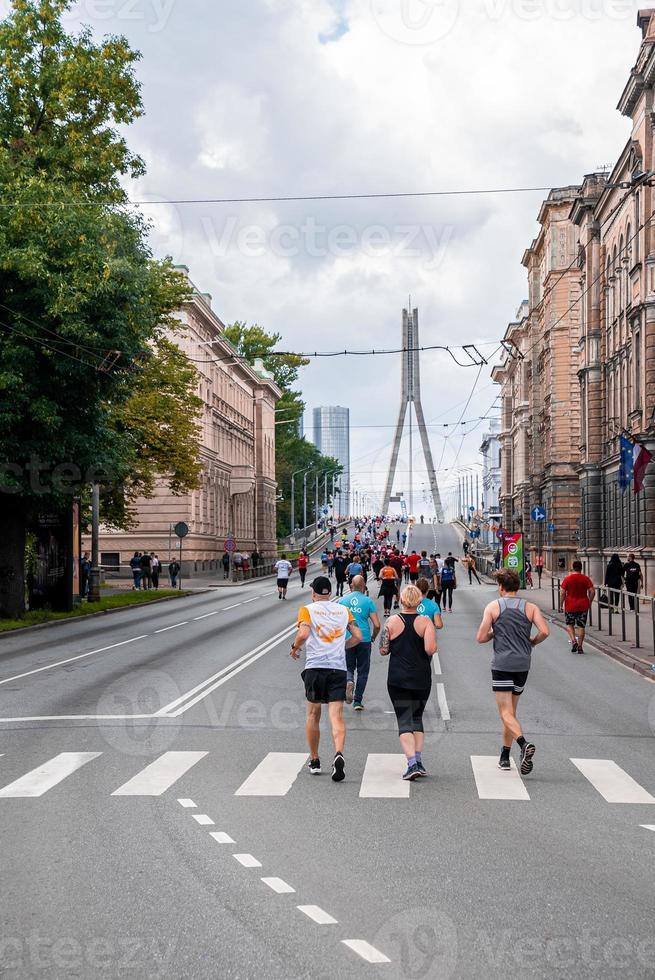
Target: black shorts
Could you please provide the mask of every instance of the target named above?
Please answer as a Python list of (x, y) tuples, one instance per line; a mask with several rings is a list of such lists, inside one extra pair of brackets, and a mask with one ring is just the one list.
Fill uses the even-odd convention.
[(522, 694), (528, 679), (528, 671), (521, 672), (517, 671), (503, 671), (494, 669), (492, 672), (492, 687), (494, 692), (510, 692), (516, 695)]
[(583, 629), (586, 628), (588, 616), (588, 611), (582, 612), (568, 612), (565, 614), (566, 618), (566, 625)]
[(423, 722), (423, 714), (430, 696), (431, 688), (419, 689), (402, 688), (388, 684), (387, 689), (397, 718), (399, 735), (424, 731)]
[(307, 702), (318, 704), (326, 704), (334, 702), (345, 702), (346, 697), (347, 671), (343, 670), (317, 668), (304, 669), (301, 675), (304, 681)]
[(419, 572), (413, 572), (409, 571), (409, 577), (411, 582), (415, 582), (418, 581), (419, 576)]
[(277, 581), (277, 585), (278, 589), (285, 589), (288, 587), (289, 581), (288, 579), (278, 579)]

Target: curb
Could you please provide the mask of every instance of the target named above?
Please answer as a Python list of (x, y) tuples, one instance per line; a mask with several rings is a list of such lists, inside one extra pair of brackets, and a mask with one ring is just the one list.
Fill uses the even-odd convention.
[[(651, 668), (650, 664), (621, 650), (617, 650), (602, 640), (587, 634), (585, 641), (585, 645), (593, 646), (597, 651), (639, 674), (646, 679), (655, 683), (655, 673)], [(541, 610), (545, 617), (549, 622), (558, 627), (565, 632), (565, 625), (559, 620)]]
[(48, 628), (82, 622), (104, 616), (138, 609), (142, 610), (148, 607), (189, 597), (194, 594), (201, 594), (212, 590), (202, 588), (192, 592), (182, 591), (179, 596), (168, 596), (142, 603), (109, 609), (75, 617), (71, 617), (0, 632), (0, 644), (3, 639)]

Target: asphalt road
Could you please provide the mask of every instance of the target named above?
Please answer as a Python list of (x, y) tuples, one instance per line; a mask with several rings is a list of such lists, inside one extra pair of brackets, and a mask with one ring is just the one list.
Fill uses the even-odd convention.
[[(470, 585), (460, 573), (453, 614), (446, 617), (428, 712), (425, 761), (433, 777), (410, 787), (399, 779), (403, 767), (386, 688), (386, 663), (375, 653), (364, 713), (348, 716), (347, 780), (339, 785), (305, 772), (304, 706), (299, 664), (290, 661), (288, 634), (303, 598), (296, 580), (285, 603), (278, 601), (273, 583), (254, 583), (103, 618), (0, 639), (0, 812), (2, 891), (0, 976), (14, 977), (370, 978), (655, 978), (654, 898), (655, 828), (655, 686), (598, 653), (572, 658), (561, 630), (538, 649), (520, 712), (527, 733), (537, 746), (534, 773), (526, 778), (498, 772), (499, 730), (489, 675), (490, 648), (474, 644), (475, 629), (494, 587)], [(427, 525), (414, 530), (413, 546), (460, 551), (453, 528)], [(332, 756), (327, 732), (321, 752), (326, 772)]]

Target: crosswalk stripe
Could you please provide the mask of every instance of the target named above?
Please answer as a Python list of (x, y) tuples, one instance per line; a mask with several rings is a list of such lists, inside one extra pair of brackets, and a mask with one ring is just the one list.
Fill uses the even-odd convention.
[(479, 798), (488, 800), (525, 801), (531, 799), (523, 783), (513, 760), (511, 760), (511, 771), (503, 771), (498, 768), (498, 757), (478, 756), (471, 756), (471, 762)]
[(236, 791), (235, 796), (285, 796), (291, 788), (308, 758), (307, 753), (269, 753)]
[(209, 753), (205, 752), (170, 751), (165, 753), (138, 773), (131, 779), (112, 793), (111, 796), (160, 796), (190, 769)]
[(56, 756), (41, 766), (29, 772), (0, 790), (0, 798), (32, 798), (41, 796), (84, 765), (103, 753), (97, 752), (64, 752)]
[(367, 760), (362, 780), (359, 794), (360, 798), (410, 798), (410, 783), (401, 779), (407, 761), (403, 755), (395, 754), (369, 754)]
[(390, 963), (391, 961), (388, 957), (364, 940), (342, 940), (341, 942), (369, 963)]
[(645, 829), (655, 832), (655, 825), (641, 825), (642, 828)]
[(655, 798), (642, 787), (627, 773), (612, 760), (592, 759), (578, 759), (572, 758), (571, 761), (607, 802), (625, 804), (655, 804)]

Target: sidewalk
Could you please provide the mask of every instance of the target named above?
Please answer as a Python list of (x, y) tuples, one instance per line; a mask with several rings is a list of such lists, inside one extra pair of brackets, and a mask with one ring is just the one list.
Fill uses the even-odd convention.
[[(636, 644), (636, 613), (629, 610), (626, 602), (625, 617), (625, 625), (621, 613), (610, 616), (608, 608), (601, 609), (601, 628), (598, 623), (598, 603), (594, 602), (590, 623), (587, 628), (585, 645), (595, 647), (607, 655), (655, 681), (655, 659), (654, 626), (651, 620), (651, 604), (642, 602), (640, 607), (639, 622), (639, 648)], [(549, 574), (543, 573), (541, 589), (527, 590), (524, 595), (539, 606), (550, 621), (565, 630), (565, 617), (563, 612), (557, 612), (557, 581)], [(553, 594), (555, 607), (553, 610)]]

